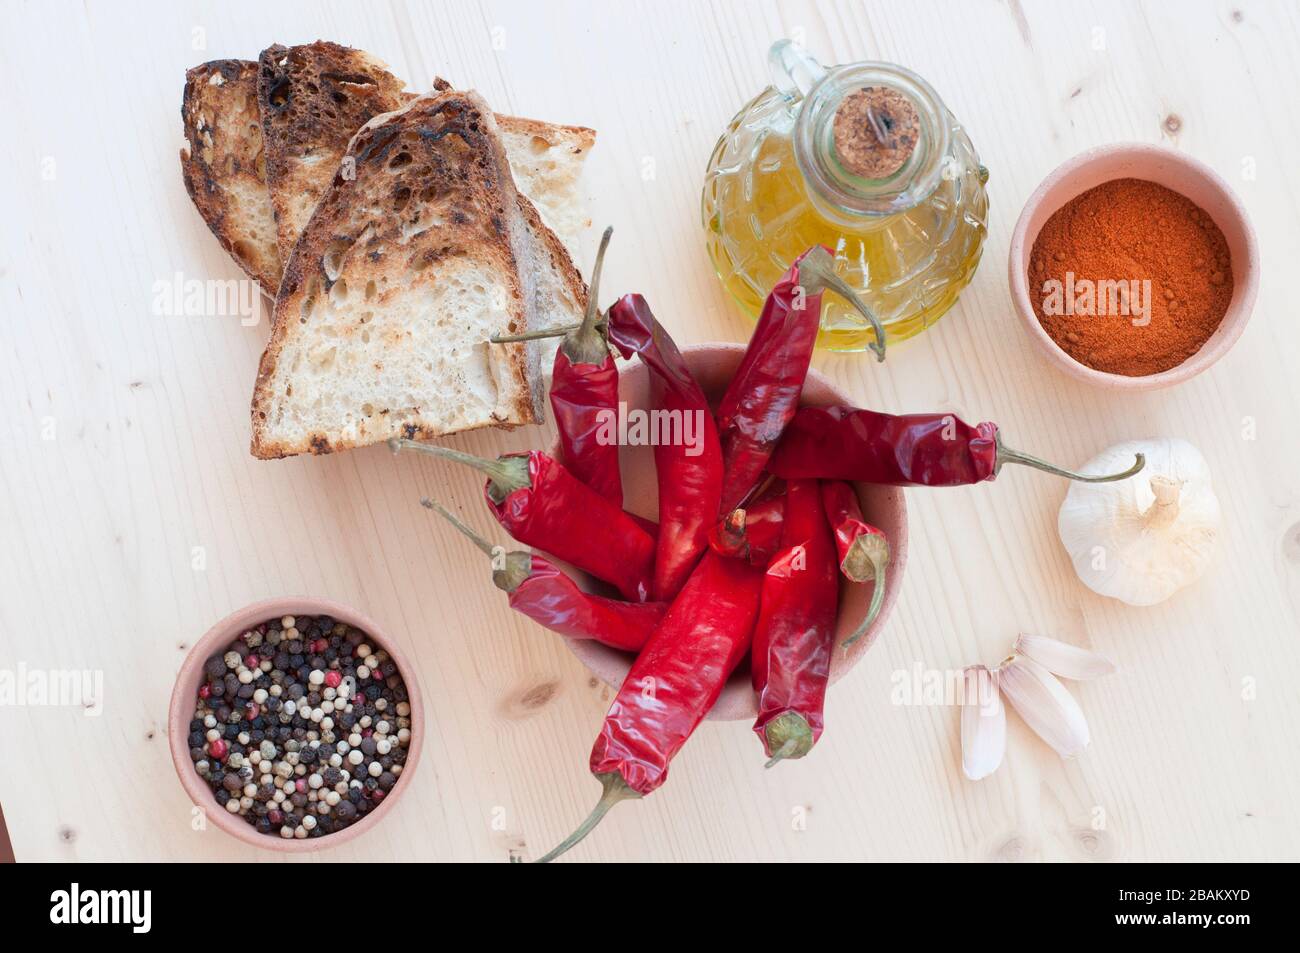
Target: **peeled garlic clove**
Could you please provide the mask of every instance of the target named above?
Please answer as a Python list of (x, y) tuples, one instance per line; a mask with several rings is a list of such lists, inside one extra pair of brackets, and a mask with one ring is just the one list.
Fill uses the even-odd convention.
[(1031, 729), (1064, 758), (1074, 758), (1087, 747), (1090, 737), (1086, 720), (1079, 705), (1061, 683), (1046, 669), (1028, 657), (1015, 654), (999, 667), (997, 674), (998, 684), (1007, 700)]
[(1006, 717), (994, 674), (981, 664), (964, 669), (964, 687), (961, 716), (961, 735), (963, 770), (970, 780), (979, 780), (994, 772), (1003, 760), (1006, 742)]
[(1201, 577), (1209, 566), (1217, 544), (1220, 510), (1212, 488), (1208, 465), (1199, 452), (1186, 440), (1166, 438), (1129, 442), (1110, 448), (1081, 468), (1084, 473), (1108, 472), (1138, 452), (1146, 457), (1146, 469), (1128, 480), (1106, 484), (1072, 484), (1058, 514), (1058, 532), (1081, 580), (1096, 592), (1135, 605), (1155, 605)]
[(1114, 673), (1116, 668), (1113, 662), (1101, 655), (1048, 637), (1022, 634), (1018, 637), (1014, 651), (1036, 662), (1055, 675), (1078, 680), (1087, 680)]

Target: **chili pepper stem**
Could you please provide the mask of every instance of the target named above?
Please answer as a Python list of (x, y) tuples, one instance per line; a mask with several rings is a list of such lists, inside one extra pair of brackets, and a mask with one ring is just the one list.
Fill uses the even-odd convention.
[(856, 583), (863, 583), (874, 580), (874, 586), (868, 610), (861, 624), (841, 644), (841, 648), (846, 650), (867, 632), (881, 611), (886, 587), (886, 574), (890, 556), (888, 544), (884, 536), (872, 533), (856, 538), (841, 564), (842, 571), (847, 578)]
[(803, 716), (794, 711), (785, 711), (767, 724), (764, 729), (764, 736), (771, 756), (764, 766), (769, 769), (782, 760), (802, 758), (813, 748), (814, 740), (811, 728)]
[[(562, 337), (577, 331), (583, 327), (583, 323), (572, 323), (574, 324), (561, 325), (509, 335), (494, 335), (489, 338), (490, 343), (507, 343), (522, 342), (555, 337)], [(605, 325), (604, 320), (596, 323), (597, 329), (603, 329)]]
[(481, 551), (490, 556), (494, 555), (494, 548), (491, 544), (438, 502), (428, 497), (422, 497), (420, 502), (423, 507), (438, 512), (462, 534), (472, 541)]
[(642, 796), (630, 787), (619, 772), (614, 771), (596, 775), (602, 784), (603, 794), (591, 813), (578, 828), (557, 846), (537, 860), (536, 863), (548, 863), (567, 851), (585, 838), (615, 804), (623, 800), (639, 798)]
[(995, 476), (1006, 462), (1023, 465), (1072, 480), (1087, 483), (1101, 483), (1122, 481), (1135, 475), (1143, 469), (1145, 464), (1145, 455), (1136, 452), (1134, 464), (1126, 470), (1118, 473), (1099, 475), (1086, 475), (1057, 466), (1034, 456), (1007, 447), (1001, 442), (1000, 433), (996, 438), (996, 460), (994, 470)]
[(601, 315), (598, 305), (599, 284), (604, 259), (612, 234), (612, 227), (607, 227), (603, 233), (591, 275), (588, 292), (588, 299), (583, 322), (576, 330), (566, 335), (560, 346), (572, 364), (602, 364), (609, 353), (609, 347), (599, 329)]
[(878, 362), (884, 362), (886, 349), (886, 336), (883, 326), (874, 312), (865, 305), (851, 286), (834, 271), (834, 263), (829, 253), (819, 245), (805, 254), (799, 265), (800, 279), (806, 290), (813, 292), (829, 289), (846, 300), (872, 326), (876, 339), (867, 346), (876, 353)]
[(424, 444), (411, 440), (393, 437), (388, 440), (389, 449), (395, 453), (405, 450), (413, 450), (463, 464), (479, 470), (487, 475), (491, 484), (490, 491), (498, 503), (515, 490), (526, 489), (531, 485), (526, 457), (503, 457), (493, 461), (460, 452), (449, 448)]
[(532, 555), (522, 551), (507, 552), (502, 546), (494, 546), (477, 533), (438, 502), (428, 497), (423, 497), (420, 502), (425, 508), (437, 511), (453, 525), (460, 533), (468, 538), (481, 550), (491, 558), (492, 564), (494, 585), (506, 593), (514, 592), (532, 573)]

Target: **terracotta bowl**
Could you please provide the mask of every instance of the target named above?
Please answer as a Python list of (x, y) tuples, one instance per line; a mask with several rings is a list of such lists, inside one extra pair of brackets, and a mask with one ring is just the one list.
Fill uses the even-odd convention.
[[(1090, 149), (1059, 166), (1037, 188), (1026, 203), (1013, 232), (1008, 263), (1011, 294), (1024, 328), (1050, 363), (1076, 379), (1109, 389), (1134, 391), (1151, 390), (1186, 381), (1210, 367), (1229, 350), (1243, 331), (1253, 309), (1259, 285), (1259, 256), (1256, 235), (1243, 206), (1220, 176), (1201, 162), (1174, 150), (1143, 144), (1113, 144)], [(1116, 178), (1135, 178), (1155, 182), (1183, 195), (1208, 213), (1224, 234), (1230, 251), (1234, 293), (1222, 323), (1197, 353), (1178, 366), (1156, 374), (1133, 377), (1095, 370), (1077, 361), (1056, 344), (1040, 324), (1032, 308), (1028, 283), (1028, 265), (1034, 242), (1049, 217), (1081, 193)]]
[[(857, 483), (856, 488), (866, 520), (882, 529), (889, 539), (891, 555), (883, 606), (871, 628), (847, 653), (837, 650), (832, 657), (830, 679), (833, 684), (863, 656), (887, 621), (898, 596), (907, 559), (907, 522), (903, 491), (898, 488)], [(682, 348), (684, 357), (695, 377), (713, 402), (721, 398), (746, 348), (739, 344), (708, 344)], [(652, 447), (623, 447), (619, 450), (628, 510), (649, 518), (657, 517), (657, 489)], [(567, 647), (601, 680), (617, 690), (628, 673), (634, 656), (590, 641), (565, 640)], [(708, 718), (716, 720), (754, 720), (757, 710), (747, 665), (743, 665), (729, 681)], [(870, 603), (873, 585), (857, 585), (842, 581), (837, 636), (837, 643), (853, 631), (862, 620)], [(620, 397), (630, 409), (649, 407), (649, 376), (644, 366), (638, 361), (628, 364), (620, 373)], [(804, 387), (803, 402), (810, 405), (849, 404), (851, 400), (815, 370), (810, 372)], [(584, 588), (611, 594), (602, 584), (571, 566), (565, 566)], [(558, 459), (563, 459), (557, 442), (549, 451)]]
[[(303, 597), (284, 597), (256, 602), (220, 620), (199, 639), (185, 659), (176, 680), (169, 707), (168, 724), (169, 747), (180, 782), (193, 803), (203, 809), (210, 824), (255, 847), (284, 852), (307, 852), (323, 850), (349, 841), (378, 824), (412, 785), (424, 737), (424, 712), (419, 687), (412, 668), (394, 642), (373, 620), (345, 605), (322, 599)], [(342, 831), (316, 838), (293, 840), (259, 833), (244, 820), (220, 807), (207, 783), (195, 771), (189, 754), (188, 733), (205, 660), (257, 624), (286, 615), (325, 615), (364, 631), (372, 644), (386, 651), (396, 664), (408, 691), (412, 738), (402, 775), (387, 797), (363, 819)]]

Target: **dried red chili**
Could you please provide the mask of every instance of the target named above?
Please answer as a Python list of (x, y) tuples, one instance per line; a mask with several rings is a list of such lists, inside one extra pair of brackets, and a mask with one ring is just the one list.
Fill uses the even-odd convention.
[(885, 355), (885, 332), (877, 319), (835, 272), (831, 250), (819, 245), (811, 248), (796, 259), (768, 295), (743, 358), (718, 408), (717, 421), (725, 468), (720, 512), (730, 512), (757, 482), (783, 430), (796, 412), (820, 327), (822, 292), (829, 288), (844, 297), (873, 324), (876, 340), (870, 345), (882, 361)]
[(1121, 473), (1085, 476), (1004, 446), (996, 425), (987, 421), (972, 427), (951, 414), (891, 415), (841, 406), (800, 408), (786, 429), (767, 466), (772, 473), (785, 479), (819, 478), (899, 485), (950, 486), (967, 485), (995, 478), (1004, 463), (1021, 464), (1081, 482), (1109, 482), (1127, 479), (1143, 469), (1145, 458), (1137, 453), (1134, 465)]
[(493, 584), (509, 595), (509, 606), (546, 628), (569, 639), (594, 641), (625, 651), (640, 651), (668, 608), (664, 603), (636, 603), (607, 598), (582, 591), (567, 574), (540, 555), (521, 551), (508, 552), (491, 544), (436, 501), (426, 498), (421, 500), (421, 504), (440, 513), (491, 558)]
[(872, 596), (867, 613), (859, 626), (840, 644), (847, 649), (869, 630), (881, 611), (886, 585), (886, 570), (891, 556), (886, 536), (879, 528), (865, 522), (857, 495), (850, 484), (840, 481), (829, 481), (822, 484), (823, 506), (835, 540), (841, 573), (851, 581), (859, 584), (874, 581)]
[(706, 398), (669, 334), (662, 328), (641, 295), (625, 295), (610, 308), (607, 320), (608, 339), (626, 359), (636, 353), (650, 372), (652, 411), (666, 413), (670, 426), (676, 421), (676, 434), (654, 442), (659, 503), (659, 526), (652, 593), (655, 600), (671, 600), (684, 584), (708, 544), (708, 532), (717, 519), (723, 470), (716, 426)]
[(727, 679), (748, 651), (757, 615), (763, 572), (741, 561), (706, 552), (630, 670), (608, 712), (590, 757), (590, 769), (603, 786), (602, 797), (591, 814), (576, 831), (538, 861), (549, 862), (582, 840), (617, 801), (648, 795), (666, 780), (669, 763), (717, 699)]
[(628, 513), (575, 478), (560, 464), (541, 451), (504, 455), (493, 462), (443, 447), (392, 438), (388, 443), (392, 450), (412, 449), (473, 467), (488, 475), (484, 491), (488, 505), (503, 527), (519, 542), (540, 549), (617, 587), (626, 599), (647, 601), (654, 572), (655, 539)]
[(602, 438), (609, 419), (616, 419), (618, 410), (618, 370), (600, 327), (600, 315), (597, 298), (603, 260), (612, 232), (608, 227), (603, 234), (590, 281), (587, 307), (582, 325), (565, 335), (555, 355), (550, 393), (550, 400), (565, 465), (573, 475), (603, 496), (622, 506), (623, 496), (617, 442)]
[(838, 607), (838, 578), (835, 547), (825, 515), (819, 483), (814, 480), (792, 480), (787, 489), (781, 550), (764, 573), (760, 611), (751, 652), (752, 682), (758, 697), (759, 715), (754, 725), (772, 765), (780, 760), (803, 757), (813, 748), (824, 728), (823, 708), (828, 681)]
[(710, 531), (710, 548), (719, 554), (748, 560), (752, 565), (765, 567), (780, 548), (785, 510), (785, 488), (783, 483), (745, 507), (733, 510)]

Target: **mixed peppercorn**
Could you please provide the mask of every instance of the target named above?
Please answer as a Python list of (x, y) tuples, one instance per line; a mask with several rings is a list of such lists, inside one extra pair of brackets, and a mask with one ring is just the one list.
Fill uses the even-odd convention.
[(363, 631), (325, 616), (286, 616), (255, 626), (205, 662), (188, 740), (195, 771), (209, 784), (219, 805), (263, 833), (284, 838), (316, 838), (345, 829), (377, 807), (399, 782), (411, 743), (411, 711), (406, 688), (395, 663), (384, 650), (372, 646)]

